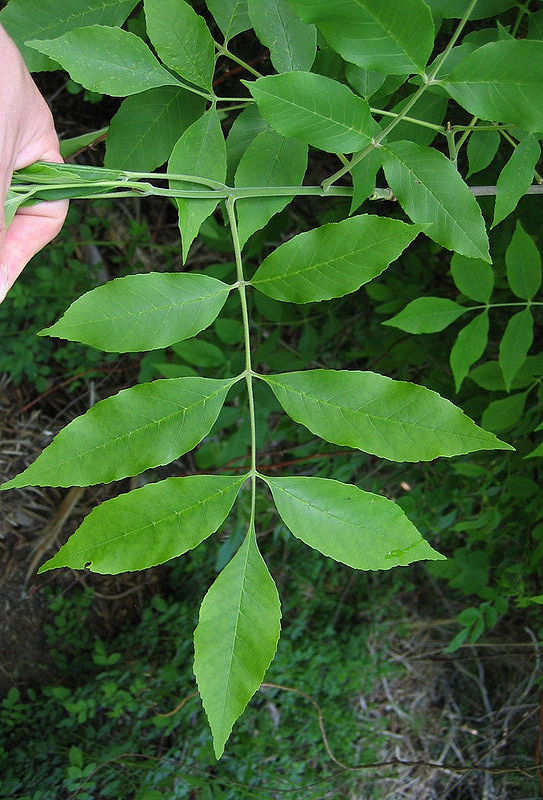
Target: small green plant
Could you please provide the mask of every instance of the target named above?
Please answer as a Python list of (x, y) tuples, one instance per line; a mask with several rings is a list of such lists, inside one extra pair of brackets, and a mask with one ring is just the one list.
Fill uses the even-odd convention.
[[(61, 18), (42, 8), (23, 33), (16, 16), (25, 0), (11, 0), (0, 19), (22, 44), (35, 70), (61, 64), (86, 90), (126, 97), (109, 128), (105, 168), (37, 164), (15, 175), (6, 206), (7, 221), (22, 204), (58, 197), (164, 196), (176, 202), (184, 259), (201, 227), (220, 204), (235, 255), (235, 276), (224, 279), (194, 272), (126, 276), (101, 286), (75, 301), (59, 321), (40, 333), (84, 343), (106, 352), (154, 351), (170, 347), (185, 361), (219, 366), (221, 378), (186, 375), (147, 382), (101, 402), (66, 427), (28, 469), (4, 485), (3, 489), (32, 485), (65, 486), (111, 482), (167, 464), (196, 447), (208, 434), (232, 392), (244, 397), (250, 439), (245, 473), (197, 475), (153, 482), (99, 505), (41, 571), (68, 566), (107, 574), (154, 566), (195, 548), (222, 525), (240, 494), (249, 494), (243, 542), (204, 597), (195, 634), (194, 670), (218, 759), (236, 720), (261, 683), (275, 653), (280, 629), (280, 597), (257, 545), (257, 484), (269, 490), (280, 518), (294, 536), (325, 555), (357, 569), (382, 570), (424, 559), (443, 560), (392, 500), (345, 482), (311, 475), (270, 477), (260, 468), (258, 446), (259, 396), (270, 391), (286, 415), (324, 441), (397, 462), (418, 462), (486, 450), (514, 449), (477, 425), (456, 406), (428, 388), (369, 371), (319, 369), (258, 370), (250, 309), (253, 298), (293, 304), (319, 303), (353, 293), (382, 274), (420, 234), (457, 255), (479, 272), (491, 263), (488, 233), (479, 205), (457, 166), (462, 146), (469, 138), (471, 171), (481, 164), (479, 136), (515, 147), (497, 182), (494, 225), (512, 212), (533, 181), (543, 121), (540, 97), (543, 80), (543, 45), (538, 36), (539, 15), (513, 2), (406, 0), (399, 6), (375, 0), (348, 0), (339, 7), (323, 0), (255, 0), (206, 3), (223, 37), (216, 42), (204, 18), (183, 0), (144, 0), (146, 31), (158, 59), (142, 38), (119, 27), (137, 4), (126, 2)], [(352, 199), (340, 218), (291, 237), (254, 265), (250, 239), (295, 198)], [(238, 296), (237, 317), (225, 316), (222, 332), (238, 330), (243, 342), (243, 365), (228, 372), (215, 349), (193, 338), (216, 322), (232, 296)], [(263, 76), (228, 48), (232, 37), (251, 28), (277, 73)], [(217, 59), (231, 59), (256, 78), (243, 81), (236, 96), (218, 96), (213, 88)], [(305, 185), (309, 147), (337, 156), (340, 167), (318, 185)], [(367, 200), (396, 199), (410, 222), (387, 216), (354, 213)], [(527, 354), (521, 347), (501, 360), (509, 386)], [(454, 371), (458, 382), (476, 359), (463, 353)], [(225, 141), (221, 119), (242, 107)], [(472, 18), (487, 20), (485, 31), (468, 29)], [(376, 188), (376, 175), (382, 167), (388, 187)], [(430, 146), (438, 135), (448, 154)], [(167, 173), (151, 172), (167, 161)], [(337, 183), (350, 174), (353, 186)]]

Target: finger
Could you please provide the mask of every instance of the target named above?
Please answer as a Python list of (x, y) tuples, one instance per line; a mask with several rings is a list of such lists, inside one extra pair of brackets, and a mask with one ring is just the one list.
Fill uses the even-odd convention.
[(49, 202), (44, 202), (35, 206), (19, 209), (8, 229), (5, 236), (4, 249), (4, 264), (7, 280), (7, 290), (11, 287), (30, 259), (56, 236), (62, 227), (68, 208), (68, 201), (64, 200)]

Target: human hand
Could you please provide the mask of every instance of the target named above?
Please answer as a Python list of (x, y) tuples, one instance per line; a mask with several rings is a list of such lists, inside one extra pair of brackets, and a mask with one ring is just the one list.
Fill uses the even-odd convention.
[(46, 103), (33, 81), (15, 44), (0, 25), (0, 252), (0, 302), (30, 259), (59, 233), (67, 212), (68, 202), (64, 200), (40, 203), (31, 207), (19, 208), (7, 231), (4, 224), (3, 207), (11, 181), (13, 171), (30, 165), (37, 161), (62, 162), (52, 116)]

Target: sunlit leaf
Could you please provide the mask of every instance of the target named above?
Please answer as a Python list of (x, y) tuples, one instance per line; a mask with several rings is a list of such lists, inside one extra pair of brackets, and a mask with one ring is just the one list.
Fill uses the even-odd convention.
[(61, 0), (42, 0), (38, 3), (34, 0), (10, 0), (0, 13), (0, 22), (21, 50), (28, 68), (32, 72), (57, 69), (57, 65), (45, 55), (27, 47), (25, 43), (33, 39), (50, 40), (75, 29), (97, 24), (108, 26), (121, 26), (137, 4), (137, 0), (83, 0)]
[(260, 376), (270, 387), (285, 411), (291, 418), (307, 427), (311, 432), (332, 443), (350, 446), (393, 461), (422, 461), (486, 449), (513, 449), (493, 435), (481, 429), (458, 408), (435, 392), (415, 384), (395, 380), (370, 372), (322, 370), (308, 370), (275, 375)]
[(315, 23), (322, 32), (326, 40), (345, 60), (366, 68), (390, 74), (407, 74), (423, 71), (432, 50), (434, 41), (434, 28), (432, 16), (426, 4), (420, 0), (404, 0), (400, 3), (388, 3), (381, 0), (343, 0), (335, 3), (328, 0), (289, 0), (291, 5), (305, 22)]
[(55, 39), (27, 41), (27, 45), (49, 56), (60, 64), (70, 75), (73, 80), (90, 90), (116, 97), (135, 94), (154, 87), (171, 85), (179, 87), (179, 81), (161, 65), (141, 38), (122, 29), (100, 25), (93, 25), (71, 31)]
[(541, 94), (543, 90), (543, 42), (538, 41), (510, 39), (490, 43), (477, 48), (460, 63), (442, 84), (453, 98), (469, 112), (486, 120), (511, 123), (529, 132), (543, 131), (543, 107), (541, 103)]
[(227, 42), (236, 35), (250, 28), (251, 28), (251, 21), (249, 17), (247, 0), (206, 0), (206, 4)]
[(395, 142), (381, 148), (385, 175), (390, 186), (405, 212), (415, 223), (430, 223), (424, 233), (441, 245), (460, 254), (490, 262), (488, 239), (483, 218), (477, 202), (452, 163), (446, 156), (436, 150), (404, 141)]
[[(273, 130), (267, 129), (258, 134), (242, 156), (235, 177), (235, 186), (257, 186), (261, 187), (274, 186), (296, 186), (302, 183), (307, 167), (308, 147), (298, 139), (287, 139)], [(263, 194), (259, 197), (239, 199), (236, 203), (238, 218), (238, 229), (240, 242), (242, 247), (252, 234), (266, 225), (273, 215), (280, 211), (291, 201), (293, 197), (268, 197)]]
[(361, 215), (335, 223), (327, 224), (296, 236), (279, 247), (266, 258), (256, 272), (251, 282), (258, 290), (275, 299), (299, 303), (311, 302), (339, 297), (354, 291), (384, 271), (390, 262), (395, 260), (422, 230), (422, 226), (410, 225), (389, 218), (366, 215)]
[(211, 92), (215, 63), (215, 49), (214, 42), (204, 19), (184, 0), (144, 0), (147, 33), (161, 61), (186, 80)]
[(412, 301), (400, 312), (390, 319), (383, 322), (382, 324), (398, 328), (407, 332), (417, 334), (438, 332), (446, 328), (467, 311), (467, 308), (447, 298), (433, 297), (421, 297)]
[(508, 162), (503, 168), (497, 180), (493, 227), (499, 223), (515, 209), (521, 197), (526, 193), (534, 178), (534, 170), (540, 156), (540, 145), (534, 135), (527, 135), (516, 147)]
[(77, 569), (87, 568), (91, 571), (102, 574), (117, 574), (122, 572), (145, 569), (165, 562), (194, 548), (218, 529), (228, 514), (246, 477), (198, 475), (179, 478), (168, 478), (107, 500), (93, 510), (57, 554), (40, 568), (39, 573), (65, 566)]
[[(175, 146), (168, 164), (168, 172), (175, 174), (181, 174), (210, 179), (220, 182), (225, 181), (226, 171), (226, 147), (218, 114), (215, 108), (211, 108), (185, 131)], [(179, 221), (183, 250), (183, 258), (186, 259), (191, 245), (198, 233), (202, 224), (216, 208), (218, 199), (184, 199), (176, 198), (179, 215)], [(202, 184), (181, 184), (175, 181), (170, 181), (170, 188), (202, 189)]]
[(165, 163), (168, 159), (176, 142), (182, 134), (204, 111), (205, 99), (182, 88), (168, 86), (155, 88), (126, 98), (111, 121), (106, 141), (105, 166), (129, 170), (150, 172)]
[(316, 55), (316, 28), (312, 25), (304, 24), (294, 12), (288, 0), (249, 0), (248, 4), (251, 21), (255, 32), (260, 42), (269, 48), (271, 61), (277, 72), (286, 72), (296, 70), (310, 70)]
[(262, 115), (274, 129), (285, 136), (297, 137), (306, 143), (329, 152), (342, 152), (351, 153), (362, 149), (371, 139), (374, 124), (366, 101), (352, 93), (348, 87), (336, 81), (318, 74), (303, 72), (291, 72), (261, 78), (252, 82), (243, 81), (255, 99)]
[(214, 278), (186, 273), (145, 273), (115, 279), (92, 290), (74, 301), (60, 320), (39, 334), (85, 343), (108, 352), (136, 352), (161, 348), (193, 336), (210, 325), (219, 313), (225, 302), (229, 292), (229, 286)]
[(439, 560), (444, 558), (426, 542), (398, 505), (382, 496), (363, 491), (355, 486), (317, 477), (302, 477), (272, 478), (264, 477), (265, 482), (269, 485), (279, 513), (284, 523), (296, 537), (325, 555), (356, 569), (369, 570), (384, 570), (424, 559)]
[(195, 656), (194, 670), (203, 705), (212, 731), (215, 756), (220, 758), (233, 725), (259, 687), (274, 656), (280, 633), (280, 602), (275, 584), (259, 552), (253, 527), (251, 527), (240, 549), (220, 574), (205, 596), (200, 609), (199, 622), (194, 635)]
[(30, 485), (53, 486), (86, 486), (99, 483), (106, 483), (139, 474), (150, 468), (167, 464), (195, 447), (211, 429), (223, 405), (228, 391), (236, 379), (217, 380), (199, 377), (182, 377), (155, 381), (138, 385), (99, 402), (64, 428), (29, 467), (1, 488), (5, 489)]

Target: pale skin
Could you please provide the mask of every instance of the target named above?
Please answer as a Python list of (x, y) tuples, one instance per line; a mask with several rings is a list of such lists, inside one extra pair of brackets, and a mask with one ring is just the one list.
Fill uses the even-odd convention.
[[(0, 209), (2, 209), (11, 181), (13, 171), (30, 165), (37, 161), (62, 162), (58, 140), (50, 110), (33, 81), (15, 44), (0, 25), (0, 127)], [(0, 213), (0, 303), (30, 259), (59, 233), (66, 216), (68, 205), (66, 200), (46, 202), (18, 210), (7, 231), (4, 225), (3, 213)]]

